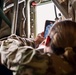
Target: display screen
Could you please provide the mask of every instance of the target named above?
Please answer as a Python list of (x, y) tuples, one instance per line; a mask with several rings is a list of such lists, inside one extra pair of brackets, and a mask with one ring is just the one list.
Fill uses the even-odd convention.
[(44, 35), (45, 39), (47, 37), (50, 29), (50, 27), (52, 27), (54, 23), (54, 21), (52, 21), (46, 20), (45, 24)]

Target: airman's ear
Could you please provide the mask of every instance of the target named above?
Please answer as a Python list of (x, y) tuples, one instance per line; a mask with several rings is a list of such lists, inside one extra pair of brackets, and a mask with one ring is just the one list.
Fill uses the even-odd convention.
[(47, 36), (46, 39), (45, 46), (49, 46), (49, 44), (51, 41), (51, 40), (50, 36)]

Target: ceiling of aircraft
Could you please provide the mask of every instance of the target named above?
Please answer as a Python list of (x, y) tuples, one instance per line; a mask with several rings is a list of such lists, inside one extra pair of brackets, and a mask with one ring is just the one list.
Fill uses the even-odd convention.
[[(55, 4), (60, 10), (66, 18), (72, 17), (74, 21), (75, 20), (75, 16), (74, 12), (75, 14), (76, 4), (76, 0), (26, 0), (27, 3), (29, 1), (30, 2), (34, 1), (38, 4), (45, 3), (46, 2), (53, 1)], [(5, 4), (7, 5), (15, 1), (16, 0), (5, 0)], [(21, 1), (26, 1), (24, 0), (18, 0)], [(73, 14), (74, 14), (74, 15), (73, 16)]]
[[(3, 8), (3, 10), (7, 12), (8, 11), (7, 9), (9, 9), (14, 6), (14, 3), (16, 3), (16, 1), (19, 1), (20, 3), (25, 2), (26, 3), (26, 11), (25, 11), (26, 13), (25, 13), (25, 16), (23, 18), (24, 19), (26, 15), (26, 18), (28, 18), (27, 14), (26, 14), (29, 11), (27, 10), (27, 4), (29, 4), (29, 8), (28, 9), (30, 8), (30, 11), (29, 12), (31, 12), (32, 11), (33, 13), (35, 13), (35, 8), (34, 7), (31, 7), (31, 2), (34, 2), (34, 5), (44, 4), (43, 3), (45, 4), (46, 3), (51, 1), (53, 1), (55, 5), (59, 8), (59, 10), (62, 12), (63, 15), (65, 16), (65, 18), (71, 18), (73, 21), (76, 21), (76, 0), (0, 0), (0, 7), (1, 7), (1, 10)], [(19, 8), (23, 9), (25, 6), (23, 6), (25, 4), (21, 5), (22, 7)], [(4, 5), (2, 6), (3, 1), (4, 1)], [(33, 14), (32, 16), (34, 17), (34, 16), (37, 16)], [(33, 24), (31, 24), (31, 28)], [(29, 20), (30, 21), (33, 19), (31, 18), (31, 20)], [(24, 15), (24, 12), (22, 16)], [(32, 13), (29, 13), (31, 15)], [(9, 6), (8, 8), (7, 6)], [(22, 18), (21, 21), (22, 21)], [(29, 22), (27, 23), (28, 24)], [(28, 25), (25, 25), (28, 26)], [(12, 12), (10, 11), (12, 13)], [(19, 23), (19, 24), (21, 24)], [(27, 33), (27, 31), (26, 32)], [(33, 32), (35, 32), (33, 31)], [(13, 5), (12, 5), (13, 4)], [(4, 7), (4, 8), (3, 7)], [(20, 12), (19, 12), (20, 13)], [(31, 16), (30, 17), (31, 17)], [(20, 20), (20, 19), (19, 19)], [(1, 21), (1, 20), (0, 20)], [(31, 23), (32, 23), (32, 22)], [(26, 27), (27, 28), (27, 27)], [(33, 30), (33, 29), (32, 29)], [(31, 31), (32, 32), (32, 31)]]

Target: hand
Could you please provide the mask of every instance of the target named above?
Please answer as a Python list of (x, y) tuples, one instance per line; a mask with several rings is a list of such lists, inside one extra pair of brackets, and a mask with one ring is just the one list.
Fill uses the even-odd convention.
[(36, 40), (34, 40), (36, 45), (38, 45), (45, 39), (44, 36), (44, 32), (40, 33), (39, 33), (35, 39)]

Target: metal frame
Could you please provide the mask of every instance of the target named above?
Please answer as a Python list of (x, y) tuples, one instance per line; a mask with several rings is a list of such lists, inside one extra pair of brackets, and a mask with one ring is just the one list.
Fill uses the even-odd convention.
[[(59, 9), (67, 19), (69, 17), (68, 14), (68, 10), (67, 10), (60, 5), (58, 1), (59, 0), (52, 0)], [(68, 9), (68, 6), (67, 7)]]

